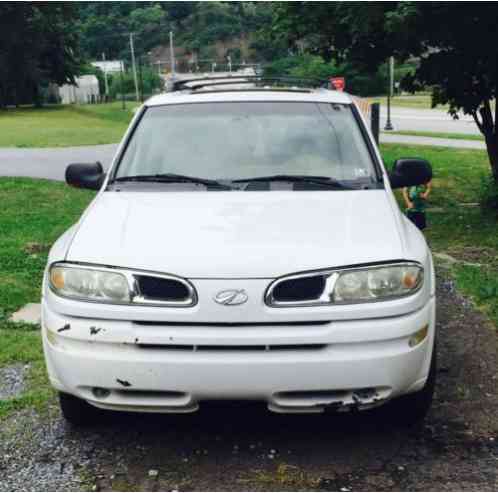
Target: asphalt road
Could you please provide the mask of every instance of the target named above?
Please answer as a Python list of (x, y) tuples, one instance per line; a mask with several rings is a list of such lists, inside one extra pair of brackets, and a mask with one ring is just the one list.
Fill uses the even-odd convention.
[[(105, 168), (109, 167), (118, 144), (47, 149), (0, 148), (0, 176), (18, 176), (64, 180), (64, 174), (67, 164), (77, 162), (88, 162), (101, 161)], [(393, 107), (392, 112), (392, 121), (395, 131), (402, 131), (406, 130), (453, 133), (480, 134), (472, 118), (463, 115), (457, 120), (453, 120), (445, 111), (416, 109)], [(463, 140), (432, 138), (416, 136), (409, 136), (381, 133), (381, 142), (390, 142), (420, 145), (433, 145), (459, 148), (480, 149), (486, 148), (484, 142)], [(381, 129), (385, 127), (386, 115), (386, 106), (381, 106)]]
[(498, 489), (498, 390), (496, 330), (456, 292), (451, 282), (444, 281), (444, 273), (439, 272), (438, 301), (438, 353), (439, 365), (435, 401), (426, 422), (408, 429), (398, 428), (387, 419), (374, 414), (289, 416), (270, 414), (258, 406), (222, 404), (202, 407), (196, 415), (133, 415), (109, 414), (106, 423), (83, 430), (72, 429), (64, 421), (55, 405), (42, 415), (31, 412), (19, 412), (0, 423), (0, 490), (74, 490), (85, 489), (121, 491), (221, 490), (278, 491), (314, 490), (329, 491), (371, 490), (404, 491), (494, 491)]
[[(106, 170), (110, 164), (117, 148), (117, 144), (95, 146), (45, 149), (34, 149), (0, 148), (0, 176), (11, 176), (41, 178), (63, 181), (66, 167), (70, 163), (83, 162), (81, 163), (100, 161)], [(435, 146), (475, 149), (485, 149), (484, 142), (463, 140), (432, 138), (382, 133), (380, 137), (382, 142)]]
[[(404, 131), (408, 130), (417, 131), (472, 134), (479, 135), (479, 131), (472, 117), (461, 114), (458, 120), (454, 120), (446, 111), (434, 109), (417, 109), (398, 107), (393, 107), (391, 110), (391, 120), (395, 131)], [(381, 128), (385, 127), (387, 112), (386, 105), (381, 105)]]
[(32, 149), (16, 148), (0, 148), (0, 176), (14, 176), (40, 178), (45, 178), (55, 180), (64, 180), (65, 169), (68, 164), (80, 162), (82, 163), (100, 161), (106, 169), (110, 165), (118, 144), (108, 144), (110, 145), (86, 146), (77, 147)]

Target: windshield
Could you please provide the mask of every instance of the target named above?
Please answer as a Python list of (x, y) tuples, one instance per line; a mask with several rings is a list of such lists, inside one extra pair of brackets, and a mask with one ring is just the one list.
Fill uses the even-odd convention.
[(371, 157), (357, 122), (350, 106), (325, 103), (289, 102), (228, 102), (169, 105), (148, 108), (141, 119), (120, 162), (115, 178), (138, 177), (142, 175), (177, 174), (220, 181), (242, 180), (279, 175), (320, 176), (357, 186), (374, 183), (375, 173)]

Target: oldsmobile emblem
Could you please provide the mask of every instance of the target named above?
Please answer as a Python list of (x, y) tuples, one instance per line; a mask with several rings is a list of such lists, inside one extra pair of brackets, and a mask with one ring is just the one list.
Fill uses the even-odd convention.
[(216, 303), (227, 306), (231, 306), (240, 305), (246, 303), (248, 299), (248, 295), (244, 289), (236, 290), (238, 289), (232, 289), (228, 290), (224, 290), (217, 293), (213, 299)]

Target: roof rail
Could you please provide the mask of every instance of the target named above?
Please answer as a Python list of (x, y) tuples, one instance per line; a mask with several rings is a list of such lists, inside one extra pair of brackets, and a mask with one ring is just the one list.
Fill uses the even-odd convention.
[(191, 90), (193, 91), (207, 87), (216, 86), (220, 86), (237, 84), (237, 85), (249, 83), (263, 85), (272, 85), (276, 87), (282, 87), (297, 86), (303, 88), (329, 88), (329, 81), (325, 80), (282, 76), (284, 77), (275, 77), (235, 75), (220, 77), (206, 77), (181, 80), (173, 82), (172, 91)]

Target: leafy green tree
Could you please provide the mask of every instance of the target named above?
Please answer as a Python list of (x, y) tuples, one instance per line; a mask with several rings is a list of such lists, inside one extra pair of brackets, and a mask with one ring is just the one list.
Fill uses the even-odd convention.
[[(103, 51), (108, 59), (114, 58), (130, 60), (129, 32), (135, 33), (135, 51), (138, 56), (145, 54), (158, 45), (168, 45), (169, 30), (175, 31), (175, 44), (189, 51), (196, 51), (200, 58), (207, 58), (217, 41), (227, 42), (233, 38), (257, 39), (254, 49), (261, 53), (268, 47), (267, 43), (252, 34), (271, 22), (273, 6), (270, 2), (222, 2), (218, 1), (202, 2), (175, 1), (163, 2), (138, 2), (134, 1), (122, 2), (77, 2), (80, 15), (80, 19), (76, 27), (81, 34), (81, 43), (86, 59), (101, 59)], [(233, 57), (237, 59), (237, 53), (232, 53)]]
[(318, 3), (304, 2), (281, 3), (275, 10), (274, 28), (281, 37), (292, 33), (292, 41), (313, 39), (313, 49), (325, 57), (357, 64), (366, 70), (373, 71), (391, 55), (402, 61), (412, 57), (419, 57), (420, 61), (414, 73), (405, 80), (406, 86), (412, 90), (424, 87), (432, 88), (432, 105), (448, 104), (452, 115), (456, 118), (461, 111), (472, 116), (485, 138), (492, 174), (498, 185), (498, 104), (493, 109), (492, 102), (498, 95), (498, 44), (496, 40), (496, 27), (498, 23), (498, 4), (494, 2), (405, 2), (322, 2)]
[(346, 79), (346, 87), (347, 91), (353, 94), (361, 96), (368, 96), (381, 94), (388, 84), (387, 73), (387, 68), (385, 64), (380, 67), (374, 74), (366, 74), (351, 64), (332, 61), (327, 62), (319, 55), (303, 54), (305, 55), (295, 55), (278, 59), (265, 67), (265, 75), (269, 77), (287, 75), (305, 79), (311, 79), (326, 80), (334, 76), (344, 76)]
[(86, 56), (91, 59), (100, 59), (104, 51), (107, 58), (130, 59), (129, 34), (133, 31), (135, 38), (135, 47), (137, 55), (145, 53), (155, 46), (167, 41), (170, 21), (167, 12), (160, 4), (152, 2), (82, 2), (79, 6), (80, 19), (78, 28), (81, 33), (81, 43)]
[(74, 76), (78, 72), (81, 62), (79, 55), (78, 37), (73, 27), (74, 21), (77, 11), (75, 4), (62, 2), (2, 2), (0, 8), (0, 74), (0, 106), (29, 102), (40, 104), (40, 86), (52, 82), (62, 84), (74, 81)]
[[(134, 80), (132, 72), (126, 72), (122, 74), (115, 74), (110, 81), (109, 93), (112, 98), (119, 98), (123, 93), (126, 95), (135, 94), (135, 89)], [(140, 92), (146, 97), (161, 89), (163, 81), (155, 71), (148, 67), (143, 67), (141, 70), (141, 76), (139, 79)]]

